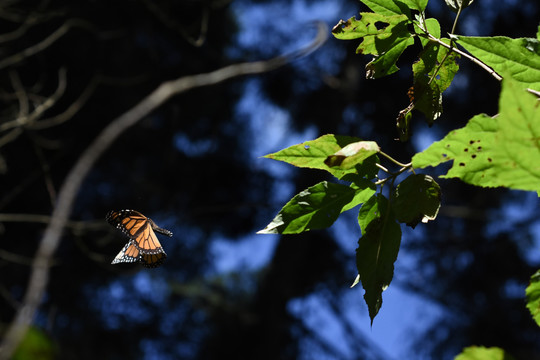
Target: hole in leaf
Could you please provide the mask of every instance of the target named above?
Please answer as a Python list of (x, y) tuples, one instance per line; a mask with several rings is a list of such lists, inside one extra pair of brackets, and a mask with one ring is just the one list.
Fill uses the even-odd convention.
[(481, 145), (480, 147), (479, 145), (477, 148), (478, 151), (481, 151), (482, 149)]
[(448, 157), (447, 156), (447, 154), (443, 153), (442, 156), (444, 158)]
[(465, 163), (461, 162), (460, 164), (459, 162), (459, 166), (465, 166)]
[(465, 147), (464, 152), (468, 152), (468, 150), (470, 149), (466, 148)]
[(374, 26), (378, 29), (376, 30), (381, 30), (387, 27), (389, 24), (384, 22), (378, 21), (374, 23)]
[(309, 151), (310, 147), (309, 145), (305, 145), (304, 147), (307, 151), (308, 149)]
[(476, 154), (473, 154), (471, 155), (472, 159), (476, 158)]
[(469, 144), (471, 145), (474, 144), (475, 141), (474, 140), (470, 140)]

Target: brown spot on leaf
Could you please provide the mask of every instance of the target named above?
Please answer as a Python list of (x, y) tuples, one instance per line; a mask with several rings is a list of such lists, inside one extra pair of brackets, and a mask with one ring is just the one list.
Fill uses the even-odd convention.
[(492, 159), (490, 158), (486, 159), (489, 161), (487, 162), (492, 162)]

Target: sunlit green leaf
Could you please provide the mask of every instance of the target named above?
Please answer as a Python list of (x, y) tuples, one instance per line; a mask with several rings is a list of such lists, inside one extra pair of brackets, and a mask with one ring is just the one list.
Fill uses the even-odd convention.
[(327, 134), (320, 137), (314, 140), (291, 146), (287, 148), (271, 154), (265, 155), (265, 157), (276, 160), (286, 162), (298, 167), (318, 169), (324, 170), (339, 178), (348, 173), (355, 173), (356, 169), (351, 169), (345, 170), (337, 168), (331, 168), (326, 165), (325, 161), (329, 156), (334, 154), (350, 143), (361, 141), (362, 140), (356, 137)]
[(356, 255), (357, 268), (361, 283), (365, 291), (364, 298), (368, 307), (371, 323), (377, 314), (382, 304), (382, 293), (389, 285), (393, 277), (394, 263), (396, 261), (400, 245), (401, 235), (401, 230), (399, 225), (396, 221), (388, 200), (381, 194), (375, 195), (362, 206), (359, 213), (359, 223), (362, 229), (362, 236), (359, 240), (359, 244)]
[(388, 0), (362, 0), (360, 1), (370, 8), (373, 12), (388, 16), (395, 15), (405, 15), (410, 18), (410, 9), (406, 6), (405, 2), (400, 1)]
[(396, 215), (397, 220), (414, 228), (421, 220), (424, 224), (436, 218), (440, 207), (441, 199), (441, 190), (439, 185), (435, 182), (431, 176), (422, 174), (412, 174), (400, 183), (396, 188), (394, 192), (393, 205), (393, 209)]
[(434, 143), (424, 152), (417, 154), (413, 157), (413, 167), (422, 168), (428, 166), (435, 166), (442, 162), (454, 160), (452, 167), (444, 177), (448, 178), (457, 177), (470, 184), (486, 187), (497, 187), (502, 186), (515, 189), (536, 191), (540, 193), (540, 134), (540, 117), (539, 104), (535, 97), (527, 92), (516, 82), (509, 79), (504, 79), (499, 103), (500, 115), (493, 118), (486, 115), (478, 115), (472, 118), (465, 127), (451, 132), (442, 140)]
[(534, 320), (540, 328), (540, 270), (539, 270), (531, 277), (529, 286), (526, 289), (526, 296), (527, 306)]
[(411, 9), (420, 11), (424, 11), (427, 5), (428, 1), (429, 0), (402, 0), (400, 1), (404, 3)]
[(486, 64), (501, 75), (509, 76), (521, 83), (525, 87), (540, 91), (540, 40), (532, 38), (522, 38), (514, 39), (506, 37), (475, 37), (459, 36), (458, 41), (459, 45), (463, 46), (466, 50)]
[(502, 349), (496, 347), (492, 347), (488, 348), (481, 346), (472, 346), (464, 349), (460, 355), (456, 356), (454, 360), (513, 360), (514, 358)]
[(259, 234), (295, 234), (315, 229), (320, 229), (328, 227), (333, 224), (346, 205), (353, 200), (356, 193), (355, 189), (344, 185), (324, 181), (301, 192), (295, 196), (285, 205), (274, 219), (263, 229), (257, 232)]
[(410, 22), (406, 15), (384, 15), (380, 13), (361, 13), (361, 17), (358, 21), (355, 16), (346, 21), (341, 21), (333, 28), (332, 32), (336, 38), (344, 40), (357, 39), (361, 37), (362, 41), (357, 49), (357, 53), (362, 54), (370, 54), (375, 56), (373, 60), (366, 66), (368, 78), (375, 78), (390, 74), (398, 70), (395, 64), (401, 54), (406, 48), (415, 42), (407, 27)]

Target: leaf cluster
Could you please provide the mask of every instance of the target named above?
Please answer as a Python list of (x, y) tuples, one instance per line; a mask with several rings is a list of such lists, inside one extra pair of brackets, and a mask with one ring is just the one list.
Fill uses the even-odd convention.
[(379, 177), (380, 169), (385, 169), (380, 163), (379, 155), (386, 156), (374, 141), (364, 141), (359, 138), (327, 134), (315, 140), (292, 146), (264, 157), (285, 162), (300, 167), (325, 170), (340, 180), (347, 181), (349, 185), (323, 181), (302, 191), (291, 199), (276, 216), (259, 234), (296, 234), (306, 231), (329, 227), (336, 221), (340, 214), (361, 205), (358, 215), (358, 223), (362, 232), (356, 255), (358, 275), (365, 290), (365, 297), (372, 321), (382, 305), (382, 291), (388, 287), (392, 279), (394, 264), (398, 254), (401, 237), (401, 229), (399, 223), (404, 223), (414, 228), (418, 223), (435, 219), (440, 206), (441, 192), (439, 185), (429, 175), (411, 174), (395, 188), (389, 197), (377, 192), (377, 185), (382, 186), (388, 181), (392, 181), (411, 166), (403, 166), (400, 170), (384, 178)]
[[(462, 57), (472, 61), (502, 83), (498, 115), (479, 114), (473, 117), (464, 128), (452, 131), (440, 141), (433, 143), (428, 149), (413, 156), (410, 163), (402, 164), (383, 152), (377, 143), (352, 137), (328, 134), (314, 140), (298, 144), (266, 156), (295, 166), (323, 170), (349, 185), (324, 181), (301, 192), (292, 198), (259, 234), (290, 234), (329, 227), (342, 213), (359, 205), (358, 222), (362, 233), (356, 253), (357, 276), (353, 286), (361, 282), (372, 323), (382, 304), (382, 293), (390, 284), (401, 241), (401, 223), (413, 227), (435, 219), (441, 205), (441, 188), (430, 175), (417, 174), (414, 170), (453, 161), (453, 166), (441, 178), (458, 178), (467, 183), (483, 187), (503, 187), (540, 193), (540, 116), (538, 99), (540, 88), (540, 28), (535, 38), (479, 37), (457, 36), (451, 31), (448, 37), (442, 37), (439, 21), (426, 17), (427, 0), (360, 0), (372, 10), (339, 22), (331, 32), (340, 40), (361, 40), (355, 53), (373, 56), (366, 66), (366, 78), (375, 79), (398, 72), (397, 61), (406, 49), (416, 44), (420, 46), (417, 61), (412, 64), (412, 85), (407, 91), (411, 104), (397, 113), (396, 126), (401, 142), (411, 138), (410, 125), (415, 110), (419, 111), (430, 126), (443, 114), (442, 94), (450, 85), (459, 69), (458, 62)], [(538, 273), (527, 291), (528, 307), (538, 324)], [(447, 6), (456, 13), (456, 23), (460, 14), (473, 1), (447, 0)], [(470, 349), (460, 355), (465, 359), (473, 353), (496, 352), (501, 349)], [(380, 162), (387, 159), (398, 171), (390, 171)], [(396, 185), (397, 177), (408, 171), (413, 173)], [(387, 196), (382, 191), (388, 183), (390, 188)]]

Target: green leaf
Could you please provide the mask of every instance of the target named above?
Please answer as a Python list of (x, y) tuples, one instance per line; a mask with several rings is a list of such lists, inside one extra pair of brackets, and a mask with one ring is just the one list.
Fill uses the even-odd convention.
[(474, 37), (458, 36), (458, 43), (462, 46), (469, 52), (500, 74), (504, 73), (521, 83), (526, 87), (540, 91), (540, 40), (531, 38), (522, 38), (514, 39), (506, 37)]
[[(425, 35), (426, 32), (437, 38), (441, 37), (440, 25), (437, 19), (429, 18), (425, 20), (425, 28), (419, 15), (417, 15), (414, 24), (415, 33), (419, 35)], [(425, 47), (432, 42), (428, 38), (421, 36), (419, 38), (421, 42), (423, 47)]]
[(359, 221), (362, 231), (362, 236), (359, 240), (359, 244), (356, 255), (357, 268), (361, 283), (365, 291), (364, 298), (368, 307), (371, 323), (377, 314), (382, 304), (382, 293), (389, 285), (393, 277), (394, 263), (397, 258), (400, 245), (401, 235), (401, 230), (399, 225), (396, 221), (388, 200), (381, 194), (377, 194), (368, 200), (361, 208), (359, 214)]
[(420, 222), (426, 223), (431, 220), (435, 219), (439, 210), (441, 202), (441, 191), (440, 187), (431, 176), (422, 174), (414, 174), (409, 176), (398, 185), (394, 192), (393, 204), (393, 209), (399, 222), (405, 223), (413, 228)]
[(350, 185), (350, 186), (355, 192), (353, 199), (347, 204), (343, 208), (341, 212), (347, 211), (359, 205), (364, 203), (373, 196), (376, 190), (376, 185), (370, 181), (366, 179), (359, 179)]
[(405, 2), (390, 0), (362, 0), (360, 1), (370, 8), (373, 12), (388, 16), (397, 15), (405, 15), (410, 19), (410, 12), (409, 8), (405, 4)]
[(405, 3), (410, 9), (417, 10), (421, 12), (425, 10), (426, 6), (427, 6), (428, 0), (401, 0), (401, 2)]
[(429, 42), (421, 53), (420, 58), (413, 66), (414, 81), (413, 86), (413, 92), (415, 108), (425, 114), (429, 126), (442, 114), (442, 94), (450, 85), (455, 75), (459, 69), (457, 62), (460, 56), (455, 52), (451, 52), (446, 48), (436, 43)]
[(474, 0), (445, 0), (446, 3), (449, 8), (455, 12), (459, 12), (458, 11), (460, 8), (463, 9), (469, 6), (473, 3)]
[(320, 137), (314, 140), (291, 146), (278, 152), (266, 155), (264, 157), (288, 163), (298, 167), (307, 168), (319, 169), (327, 171), (338, 178), (342, 177), (348, 173), (355, 173), (356, 169), (351, 169), (345, 170), (337, 168), (329, 168), (325, 163), (326, 159), (351, 143), (361, 141), (361, 138), (328, 134)]
[[(496, 175), (490, 164), (494, 161), (489, 155), (493, 150), (495, 139), (495, 135), (498, 129), (498, 118), (494, 118), (481, 114), (472, 118), (464, 128), (452, 131), (440, 141), (434, 143), (426, 150), (413, 156), (412, 163), (414, 168), (424, 168), (428, 166), (435, 166), (447, 161), (454, 160), (454, 165), (450, 170), (445, 177), (459, 177), (463, 180), (470, 183), (480, 183), (482, 178), (483, 180)], [(467, 166), (468, 171), (460, 171)]]
[(470, 184), (486, 187), (495, 187), (504, 186), (508, 188), (540, 192), (540, 117), (539, 104), (535, 96), (523, 90), (519, 84), (509, 79), (504, 79), (499, 104), (500, 113), (498, 117), (492, 118), (485, 115), (478, 115), (472, 118), (465, 127), (451, 132), (442, 140), (434, 143), (425, 151), (414, 156), (412, 160), (414, 168), (423, 168), (427, 166), (435, 166), (442, 162), (454, 160), (452, 167), (443, 178), (450, 178), (457, 177)]
[(348, 170), (355, 167), (363, 162), (364, 160), (380, 151), (380, 149), (376, 142), (370, 141), (360, 141), (349, 144), (325, 159), (325, 164), (330, 167), (336, 167), (343, 170)]
[(285, 205), (274, 219), (263, 229), (257, 232), (257, 234), (295, 234), (315, 229), (320, 229), (328, 227), (334, 223), (345, 206), (353, 200), (356, 194), (355, 189), (342, 184), (329, 183), (324, 181), (301, 192), (295, 196)]
[(406, 15), (386, 15), (379, 13), (361, 13), (361, 19), (357, 20), (354, 16), (345, 22), (342, 20), (333, 28), (332, 32), (337, 39), (348, 40), (362, 38), (362, 41), (355, 52), (362, 54), (371, 54), (376, 57), (366, 66), (368, 78), (375, 78), (390, 74), (399, 70), (395, 64), (401, 54), (408, 46), (413, 45), (414, 40), (407, 27), (410, 22)]
[(488, 348), (481, 346), (472, 346), (464, 349), (460, 355), (456, 356), (454, 360), (513, 360), (514, 358), (508, 354), (502, 349), (496, 347), (492, 347)]
[(534, 320), (540, 328), (540, 270), (538, 270), (532, 277), (531, 275), (530, 283), (526, 290), (526, 296), (527, 306)]

